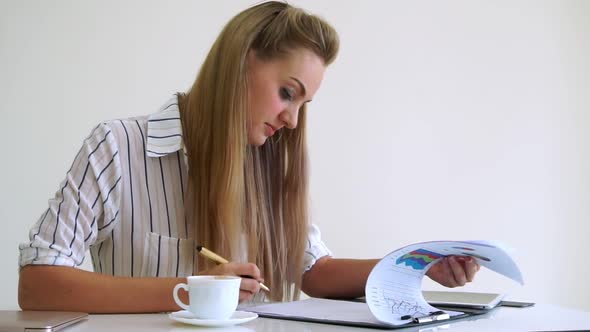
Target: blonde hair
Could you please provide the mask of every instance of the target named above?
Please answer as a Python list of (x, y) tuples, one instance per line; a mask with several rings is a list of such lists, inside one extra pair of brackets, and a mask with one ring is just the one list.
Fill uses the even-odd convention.
[[(288, 55), (290, 50), (304, 48), (312, 51), (328, 65), (335, 59), (339, 45), (337, 33), (332, 27), (320, 18), (283, 2), (270, 1), (246, 9), (228, 22), (213, 45), (201, 68), (196, 80), (188, 93), (179, 95), (184, 141), (188, 153), (189, 175), (189, 189), (185, 203), (188, 216), (193, 220), (195, 241), (200, 244), (238, 262), (242, 253), (241, 242), (244, 234), (248, 245), (248, 260), (258, 265), (265, 280), (272, 290), (270, 297), (274, 300), (295, 299), (299, 297), (308, 227), (308, 172), (305, 127), (305, 106), (299, 111), (298, 128), (291, 130), (284, 128), (259, 147), (249, 146), (247, 137), (248, 101), (247, 53), (253, 49), (261, 60), (269, 60)], [(196, 269), (201, 270), (210, 267), (210, 261), (198, 260)]]

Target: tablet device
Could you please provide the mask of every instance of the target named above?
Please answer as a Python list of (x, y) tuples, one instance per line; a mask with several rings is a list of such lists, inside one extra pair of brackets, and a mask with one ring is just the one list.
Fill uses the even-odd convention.
[(58, 331), (64, 328), (87, 318), (88, 313), (72, 312), (48, 311), (0, 311), (0, 332), (22, 332), (27, 331), (49, 332)]
[(462, 308), (491, 309), (497, 306), (504, 296), (504, 294), (492, 293), (457, 292), (453, 291), (423, 291), (423, 295), (426, 301), (433, 306), (438, 306)]

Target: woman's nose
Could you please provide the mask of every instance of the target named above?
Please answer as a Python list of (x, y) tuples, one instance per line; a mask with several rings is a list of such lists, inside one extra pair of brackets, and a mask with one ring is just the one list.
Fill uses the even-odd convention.
[(297, 126), (298, 122), (298, 118), (299, 108), (295, 107), (291, 107), (293, 108), (288, 108), (284, 110), (281, 114), (280, 118), (287, 128), (291, 129), (295, 129)]

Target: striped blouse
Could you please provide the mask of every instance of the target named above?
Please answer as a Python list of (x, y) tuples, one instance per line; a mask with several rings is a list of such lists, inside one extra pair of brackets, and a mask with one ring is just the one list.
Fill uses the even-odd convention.
[[(186, 221), (183, 201), (187, 183), (187, 166), (183, 148), (182, 130), (176, 95), (171, 99), (156, 113), (146, 116), (105, 122), (98, 125), (84, 141), (82, 146), (54, 197), (49, 200), (49, 207), (31, 229), (29, 235), (29, 242), (20, 244), (20, 267), (30, 264), (47, 265), (78, 266), (82, 264), (86, 251), (90, 250), (95, 272), (116, 276), (147, 277), (181, 277), (192, 275), (195, 250), (191, 223)], [(332, 254), (322, 241), (319, 229), (314, 225), (310, 225), (305, 260), (305, 270), (309, 269), (319, 257)]]

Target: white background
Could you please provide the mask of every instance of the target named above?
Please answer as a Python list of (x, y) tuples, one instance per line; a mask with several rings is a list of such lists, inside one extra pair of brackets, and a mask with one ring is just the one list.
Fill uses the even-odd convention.
[[(512, 299), (551, 303), (590, 310), (589, 256), (590, 176), (590, 1), (321, 1), (290, 1), (326, 18), (341, 34), (341, 51), (309, 109), (313, 219), (321, 228), (325, 240), (337, 257), (376, 258), (411, 242), (442, 239), (497, 239), (514, 249), (512, 255), (521, 267), (526, 283), (524, 287), (484, 270), (467, 290), (509, 292)], [(207, 51), (225, 21), (256, 1), (32, 1), (0, 0), (0, 218), (2, 225), (0, 248), (0, 309), (17, 308), (18, 244), (26, 240), (29, 228), (45, 209), (47, 200), (57, 189), (84, 138), (99, 121), (153, 113), (174, 92), (188, 90)], [(424, 288), (438, 288), (429, 281)]]

